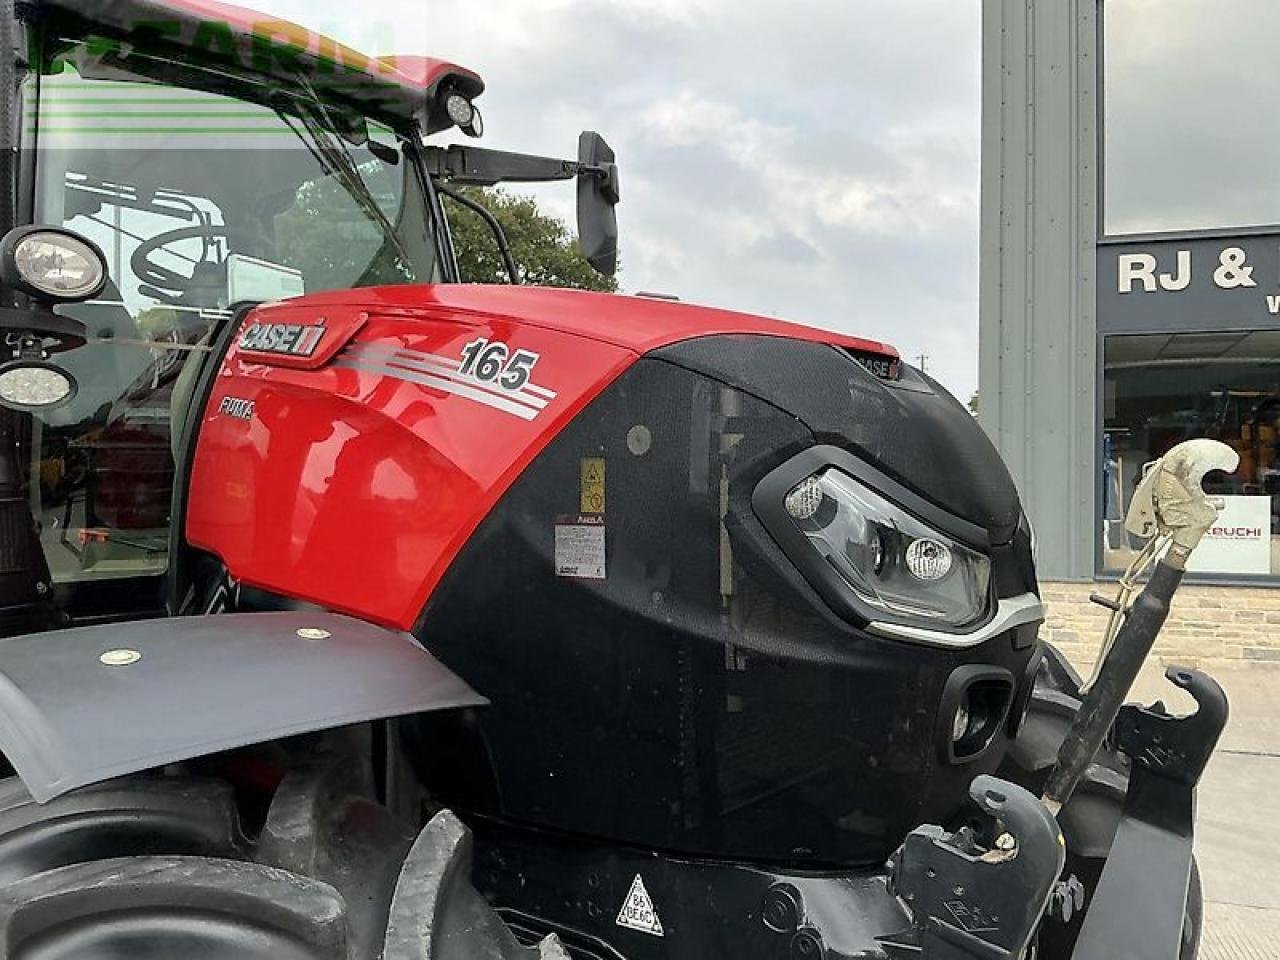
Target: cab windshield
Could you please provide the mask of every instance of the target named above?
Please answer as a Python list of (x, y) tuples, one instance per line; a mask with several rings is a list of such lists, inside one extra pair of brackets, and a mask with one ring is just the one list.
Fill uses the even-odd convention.
[(110, 263), (110, 281), (100, 299), (59, 309), (88, 326), (89, 343), (61, 358), (80, 385), (71, 402), (33, 418), (31, 494), (54, 583), (152, 575), (166, 571), (174, 465), (174, 435), (215, 332), (240, 305), (358, 286), (436, 282), (440, 270), (421, 179), (411, 157), (393, 133), (338, 114), (301, 88), (287, 96), (269, 90), (250, 100), (226, 95), (227, 78), (127, 53), (104, 51), (98, 44), (66, 42), (28, 82), (24, 93), (26, 142), (35, 147), (33, 223), (64, 225), (97, 242)]

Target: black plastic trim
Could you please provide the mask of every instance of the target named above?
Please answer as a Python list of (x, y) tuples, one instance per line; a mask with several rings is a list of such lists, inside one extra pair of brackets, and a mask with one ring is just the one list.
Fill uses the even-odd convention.
[(1034, 692), (1037, 678), (1041, 665), (1045, 658), (1045, 645), (1041, 644), (1033, 653), (1024, 670), (1009, 711), (1008, 735), (1012, 739), (1016, 737), (1026, 719)]
[[(940, 760), (953, 765), (970, 763), (984, 755), (1007, 723), (1014, 696), (1014, 677), (1008, 670), (999, 667), (969, 664), (957, 668), (948, 678), (940, 702), (936, 735)], [(983, 685), (990, 685), (1002, 690), (1000, 711), (987, 717), (981, 728), (957, 744), (952, 735), (955, 715), (965, 697), (972, 691)], [(962, 752), (956, 749), (962, 745), (966, 745)]]
[(177, 615), (188, 585), (184, 575), (187, 565), (185, 541), (186, 509), (189, 496), (189, 485), (199, 434), (198, 430), (218, 373), (237, 333), (251, 312), (261, 304), (243, 303), (233, 307), (231, 317), (223, 321), (224, 325), (211, 340), (212, 351), (205, 359), (194, 386), (184, 422), (170, 427), (180, 431), (175, 460), (175, 470), (170, 517), (169, 568), (167, 575), (166, 604), (171, 615)]

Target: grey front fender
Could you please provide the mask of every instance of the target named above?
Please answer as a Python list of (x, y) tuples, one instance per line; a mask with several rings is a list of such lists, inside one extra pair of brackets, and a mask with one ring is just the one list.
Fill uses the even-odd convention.
[(34, 798), (41, 803), (88, 784), (253, 744), (374, 720), (425, 712), (484, 705), (487, 701), (431, 656), (409, 635), (331, 613), (283, 612), (176, 618), (79, 628), (0, 639), (0, 747)]

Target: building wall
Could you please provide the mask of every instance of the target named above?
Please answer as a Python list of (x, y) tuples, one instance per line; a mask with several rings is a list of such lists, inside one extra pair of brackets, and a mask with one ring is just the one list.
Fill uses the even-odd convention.
[(1097, 26), (1096, 0), (983, 0), (983, 162), (981, 216), (980, 344), (980, 421), (1008, 463), (1037, 532), (1041, 573), (1056, 578), (1090, 578), (1094, 572), (1097, 433), (1095, 251), (1098, 191), (1096, 74)]
[[(1152, 656), (1163, 666), (1203, 667), (1224, 661), (1245, 662), (1280, 670), (1280, 589), (1183, 584), (1175, 596), (1171, 611)], [(1087, 583), (1067, 581), (1045, 581), (1040, 585), (1049, 614), (1040, 636), (1062, 650), (1083, 674), (1091, 670), (1111, 611), (1088, 600), (1095, 591), (1110, 599), (1117, 589), (1114, 583)]]
[[(1009, 465), (1037, 533), (1040, 576), (1050, 615), (1041, 635), (1062, 649), (1084, 673), (1092, 669), (1110, 611), (1088, 600), (1090, 593), (1115, 594), (1115, 582), (1095, 582), (1099, 544), (1102, 404), (1099, 397), (1098, 314), (1099, 172), (1099, 0), (983, 0), (983, 143), (981, 229), (979, 419)], [(1184, 584), (1152, 658), (1159, 663), (1195, 666), (1228, 661), (1280, 670), (1280, 585), (1253, 588)], [(1168, 323), (1163, 299), (1157, 306), (1160, 322)], [(1114, 271), (1103, 292), (1116, 293)]]

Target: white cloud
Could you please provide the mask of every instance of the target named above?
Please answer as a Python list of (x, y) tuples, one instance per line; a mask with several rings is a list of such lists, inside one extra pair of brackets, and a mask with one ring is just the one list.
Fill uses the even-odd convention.
[[(929, 369), (965, 399), (976, 386), (980, 0), (789, 0), (390, 0), (359, 16), (335, 1), (255, 0), (270, 12), (321, 25), (351, 45), (445, 57), (479, 70), (490, 86), (482, 102), (490, 146), (561, 155), (572, 154), (579, 129), (599, 129), (617, 150), (623, 170), (622, 240), (623, 280), (626, 288), (671, 291), (693, 302), (708, 302), (859, 333), (896, 344), (905, 355), (929, 354)], [(572, 214), (572, 192), (561, 185), (532, 191), (549, 211), (566, 218)]]

